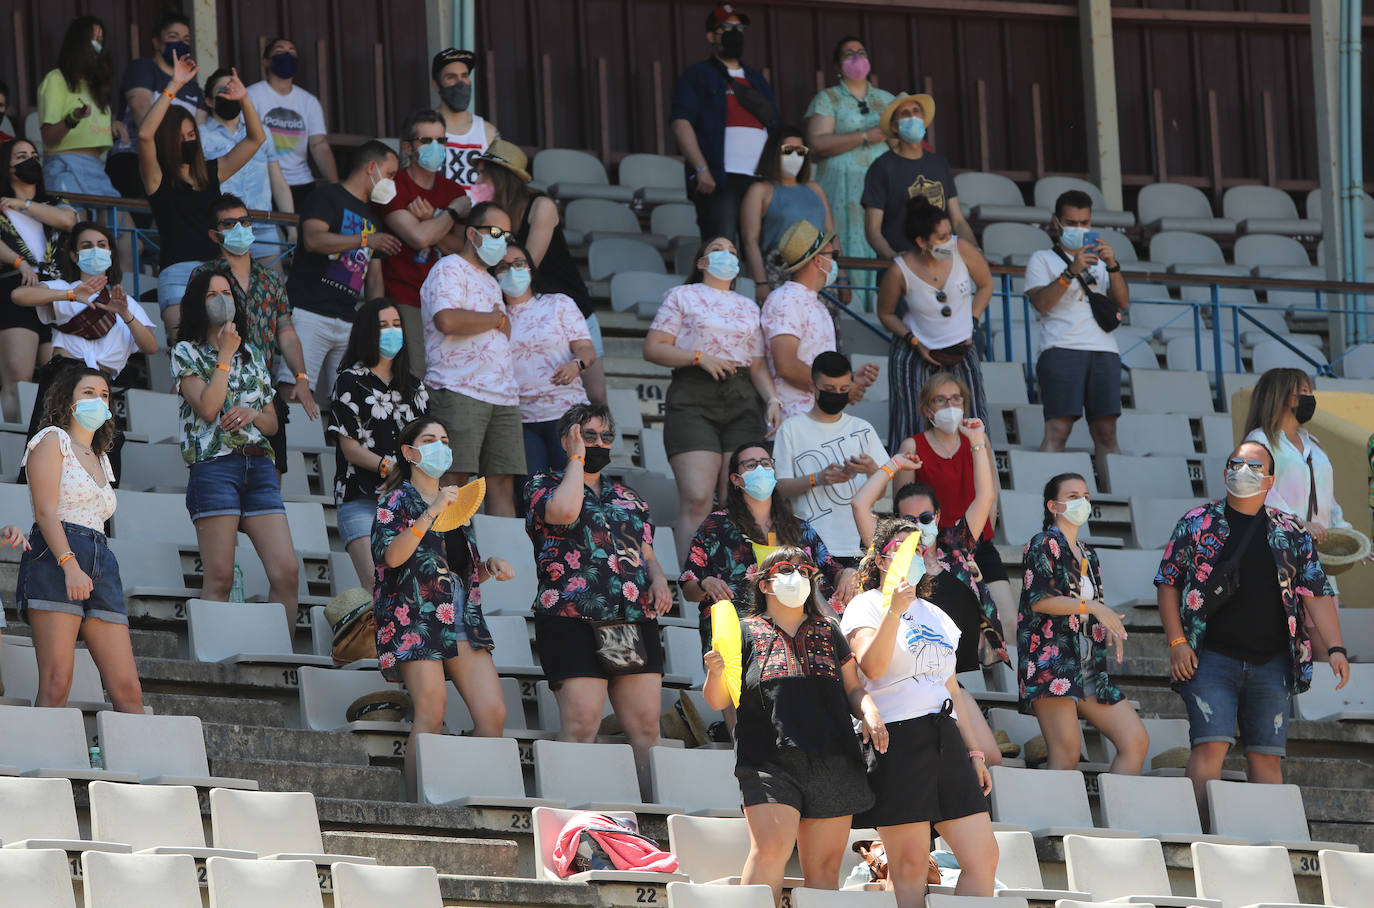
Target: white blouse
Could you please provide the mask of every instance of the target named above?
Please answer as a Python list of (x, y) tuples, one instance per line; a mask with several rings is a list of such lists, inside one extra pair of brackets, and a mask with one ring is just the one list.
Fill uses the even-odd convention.
[(99, 485), (74, 453), (69, 435), (59, 427), (47, 426), (29, 441), (21, 466), (25, 466), (32, 451), (50, 433), (55, 433), (62, 456), (62, 471), (59, 483), (57, 514), (59, 520), (103, 532), (105, 523), (116, 510), (116, 496), (112, 484), (115, 478), (108, 457), (103, 454), (99, 458), (106, 482)]
[(1286, 435), (1281, 433), (1278, 439), (1269, 439), (1261, 428), (1257, 428), (1246, 436), (1246, 441), (1257, 441), (1269, 448), (1275, 459), (1275, 481), (1265, 500), (1267, 506), (1295, 515), (1299, 520), (1308, 521), (1309, 499), (1315, 478), (1315, 511), (1310, 517), (1328, 528), (1352, 526), (1344, 518), (1341, 508), (1334, 496), (1334, 476), (1331, 462), (1314, 437), (1304, 428), (1297, 429), (1302, 451), (1295, 446)]

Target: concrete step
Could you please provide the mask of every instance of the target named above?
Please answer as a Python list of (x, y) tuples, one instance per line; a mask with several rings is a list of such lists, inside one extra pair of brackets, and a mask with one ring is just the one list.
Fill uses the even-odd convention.
[(273, 700), (179, 694), (151, 691), (144, 691), (144, 703), (160, 715), (185, 715), (201, 717), (203, 723), (261, 726), (280, 728), (287, 723), (283, 704)]
[(299, 684), (290, 666), (244, 666), (220, 663), (206, 663), (164, 658), (138, 658), (137, 669), (145, 690), (168, 692), (207, 694), (218, 696), (239, 696), (249, 693), (277, 692), (285, 699), (297, 699)]
[[(1312, 787), (1304, 785), (1302, 790), (1304, 805), (1308, 819), (1313, 822), (1355, 824), (1367, 824), (1374, 815), (1374, 791), (1367, 789)], [(1285, 766), (1285, 779), (1287, 774)]]
[(357, 737), (347, 732), (327, 732), (253, 724), (212, 724), (204, 725), (207, 752), (211, 758), (220, 760), (257, 759), (365, 767), (369, 766), (369, 753)]
[[(174, 632), (136, 628), (130, 628), (130, 635), (133, 651), (136, 657), (167, 659), (185, 658), (183, 638)], [(32, 638), (32, 629), (26, 624), (14, 620), (3, 632), (5, 636)], [(0, 590), (6, 603), (13, 603), (13, 590)], [(85, 644), (79, 641), (78, 648), (84, 648)]]
[(603, 903), (598, 896), (596, 888), (588, 884), (545, 880), (471, 876), (440, 875), (440, 890), (446, 905), (465, 906), (487, 906), (505, 908), (547, 908), (551, 906), (585, 906), (599, 908)]
[(1344, 842), (1356, 845), (1364, 853), (1374, 852), (1374, 824), (1364, 823), (1345, 823), (1309, 822), (1309, 828), (1312, 838), (1317, 841), (1329, 841)]
[(263, 790), (280, 791), (310, 791), (318, 797), (382, 801), (396, 801), (403, 796), (402, 779), (398, 769), (324, 763), (306, 763), (271, 760), (231, 759), (214, 759), (211, 768), (216, 774), (257, 780)]
[(391, 865), (430, 865), (443, 874), (514, 878), (518, 876), (519, 846), (517, 842), (508, 840), (358, 831), (328, 831), (323, 833), (325, 849), (330, 853), (376, 857), (379, 863)]

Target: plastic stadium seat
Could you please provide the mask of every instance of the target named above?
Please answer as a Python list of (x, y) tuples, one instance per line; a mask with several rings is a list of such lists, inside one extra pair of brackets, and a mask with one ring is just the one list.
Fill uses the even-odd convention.
[(1250, 185), (1246, 186), (1235, 186), (1225, 191), (1222, 201), (1223, 213), (1226, 218), (1235, 221), (1239, 232), (1245, 234), (1276, 234), (1286, 236), (1308, 236), (1320, 234), (1322, 230), (1321, 221), (1300, 218), (1295, 203), (1289, 194), (1274, 187)]
[(1358, 851), (1357, 846), (1341, 843), (1315, 842), (1311, 839), (1300, 788), (1293, 784), (1275, 784), (1256, 786), (1249, 783), (1218, 780), (1208, 780), (1206, 788), (1212, 830), (1218, 834), (1242, 837), (1257, 845), (1276, 845), (1295, 850), (1315, 851), (1321, 848), (1342, 851)]
[(1033, 900), (1039, 902), (1077, 898), (1088, 899), (1087, 893), (1065, 890), (1045, 889), (1033, 835), (1025, 830), (1007, 829), (993, 829), (999, 852), (995, 878), (1009, 888), (998, 891), (998, 898), (1013, 898)]
[(1118, 442), (1121, 450), (1141, 455), (1154, 454), (1189, 456), (1195, 452), (1193, 440), (1188, 418), (1179, 414), (1166, 414), (1125, 412), (1118, 418), (1117, 429)]
[(1217, 844), (1198, 842), (1191, 845), (1195, 890), (1199, 897), (1218, 900), (1227, 908), (1244, 908), (1248, 906), (1272, 908), (1297, 908), (1299, 898), (1288, 855), (1285, 849), (1275, 846), (1269, 847)]
[[(1185, 372), (1201, 368), (1202, 372), (1209, 373), (1215, 370), (1215, 349), (1212, 335), (1208, 333), (1202, 336), (1201, 351), (1201, 362), (1198, 361), (1198, 347), (1192, 335), (1178, 337), (1167, 342), (1165, 358), (1168, 370), (1174, 372)], [(1233, 371), (1235, 367), (1235, 346), (1233, 342), (1222, 340), (1222, 371)], [(1193, 401), (1194, 406), (1210, 400), (1210, 395), (1204, 395), (1204, 401)]]
[[(988, 709), (988, 720), (992, 730), (1005, 732), (1011, 741), (1024, 749), (1026, 743), (1035, 737), (1041, 735), (1041, 731), (1038, 720), (1032, 715), (1023, 714), (1015, 709), (993, 707)], [(1083, 743), (1081, 749), (1081, 757), (1086, 761), (1086, 744), (1080, 728), (1080, 739)]]
[(1150, 337), (1147, 333), (1134, 331), (1123, 327), (1115, 332), (1123, 369), (1133, 372), (1138, 370), (1143, 371), (1156, 370), (1160, 368), (1158, 357), (1150, 344)]
[[(1140, 270), (1140, 262), (1138, 254), (1131, 240), (1121, 232), (1098, 225), (1094, 216), (1095, 223), (1091, 229), (1099, 234), (1099, 240), (1111, 246), (1118, 261), (1126, 271)], [(1128, 213), (1122, 213), (1129, 216), (1134, 217)]]
[[(7, 697), (30, 702), (36, 702), (39, 685), (39, 675), (36, 651), (32, 646), (17, 646), (7, 641), (6, 645), (0, 645), (0, 675), (4, 680)], [(66, 706), (86, 712), (94, 712), (111, 709), (112, 705), (106, 701), (101, 677), (90, 651), (84, 648), (74, 649), (73, 675)]]
[[(679, 676), (688, 679), (692, 687), (700, 688), (705, 680), (705, 671), (702, 659), (700, 637), (695, 629), (684, 627), (663, 627), (662, 632), (665, 651), (665, 673)], [(670, 577), (679, 576), (681, 572), (669, 570), (664, 564), (665, 574)]]
[(611, 306), (614, 311), (637, 311), (642, 314), (656, 312), (668, 290), (681, 284), (682, 278), (677, 275), (652, 272), (620, 271), (612, 276), (610, 283)]
[(1327, 365), (1327, 359), (1320, 350), (1307, 343), (1289, 338), (1289, 343), (1308, 357), (1306, 358), (1291, 350), (1278, 341), (1270, 339), (1255, 345), (1252, 356), (1253, 371), (1257, 376), (1273, 368), (1298, 368), (1310, 374), (1314, 373), (1318, 367)]
[(645, 238), (638, 218), (628, 204), (596, 198), (581, 198), (568, 203), (564, 212), (564, 228), (568, 243), (572, 246), (581, 246), (597, 238), (611, 236), (632, 236), (636, 238)]
[(1347, 720), (1374, 721), (1374, 666), (1367, 663), (1352, 663), (1351, 668), (1351, 678), (1346, 687), (1340, 690), (1334, 689), (1337, 682), (1327, 666), (1314, 666), (1312, 684), (1308, 691), (1294, 697), (1296, 715), (1301, 719), (1333, 721)]
[(82, 854), (81, 861), (86, 908), (135, 908), (139, 906), (158, 906), (162, 908), (192, 908), (201, 902), (195, 859), (186, 854), (116, 854), (92, 851)]
[(324, 850), (314, 796), (309, 792), (263, 792), (214, 788), (209, 793), (213, 841), (216, 848), (232, 848), (256, 852), (261, 859), (277, 861), (303, 860), (326, 865), (339, 861), (369, 864), (376, 863), (375, 858), (327, 854)]
[[(1034, 535), (1042, 530), (1043, 510), (1043, 502), (1040, 490), (1034, 491), (1001, 491), (998, 496), (999, 518), (997, 522), (997, 530), (1002, 536), (1004, 542), (1019, 548), (1024, 547)], [(1041, 482), (1041, 489), (1048, 475)]]
[(993, 821), (1014, 824), (1028, 828), (1036, 837), (1075, 834), (1121, 837), (1135, 834), (1094, 828), (1083, 775), (1075, 770), (1027, 769), (993, 765), (990, 769), (992, 776), (991, 810)]
[(111, 520), (113, 537), (125, 536), (143, 541), (193, 544), (196, 539), (195, 529), (186, 510), (184, 494), (179, 494), (130, 491), (120, 489), (116, 491), (117, 509)]
[(1154, 604), (1157, 600), (1153, 583), (1162, 555), (1162, 551), (1145, 551), (1130, 549), (1112, 549), (1099, 547), (1095, 549), (1098, 556), (1103, 582), (1107, 592), (1105, 603), (1111, 607), (1122, 608), (1138, 603)]
[[(794, 908), (896, 908), (895, 895), (889, 891), (868, 891), (852, 890), (838, 891), (796, 887), (791, 892), (791, 903)], [(1004, 905), (999, 898), (997, 908), (1013, 908), (1016, 900), (1008, 900)], [(969, 908), (986, 908), (981, 905), (976, 905)], [(931, 904), (927, 896), (927, 906)], [(983, 901), (992, 902), (988, 899)]]
[[(1374, 236), (1366, 236), (1364, 240), (1364, 251), (1363, 258), (1366, 269), (1366, 280), (1368, 280), (1368, 274), (1374, 266)], [(1317, 245), (1317, 263), (1320, 267), (1326, 263), (1328, 241), (1324, 238)], [(1320, 280), (1326, 277), (1323, 269), (1322, 274), (1315, 278)]]
[[(0, 706), (0, 765), (15, 767), (24, 777), (136, 782), (140, 779), (134, 772), (91, 768), (86, 734), (81, 710), (73, 708), (44, 708), (13, 706)], [(6, 648), (14, 645), (6, 642)]]
[(1047, 233), (1039, 227), (1022, 223), (991, 223), (984, 228), (982, 236), (983, 252), (990, 263), (996, 263), (1024, 265), (1032, 253), (1042, 249), (1052, 249), (1053, 242)]
[(1034, 204), (1053, 213), (1055, 202), (1062, 193), (1071, 190), (1085, 191), (1092, 199), (1092, 220), (1095, 228), (1127, 228), (1135, 226), (1136, 218), (1133, 213), (1126, 211), (1108, 210), (1100, 189), (1094, 183), (1074, 177), (1052, 176), (1039, 178), (1034, 184), (1033, 193)]
[(694, 205), (686, 202), (657, 205), (650, 213), (650, 228), (651, 232), (668, 238), (670, 242), (675, 241), (692, 245), (694, 251), (701, 238), (696, 219), (696, 210)]
[[(7, 850), (0, 850), (0, 876), (7, 902), (27, 908), (76, 908), (67, 853), (57, 849), (24, 850)], [(29, 116), (36, 118), (38, 114), (34, 113)]]
[[(288, 501), (284, 503), (293, 546), (299, 556), (312, 556), (327, 560), (331, 549), (322, 505), (317, 503)], [(302, 414), (300, 421), (306, 421)]]
[[(1132, 373), (1131, 382), (1134, 407), (1137, 411), (1180, 413), (1202, 415), (1209, 415), (1215, 412), (1206, 374), (1195, 371), (1180, 371), (1180, 367), (1171, 364), (1168, 371)], [(1188, 369), (1196, 368), (1190, 365)]]
[(108, 710), (97, 715), (97, 729), (106, 767), (112, 770), (135, 773), (143, 783), (228, 788), (257, 789), (258, 783), (253, 780), (210, 776), (201, 719), (197, 716), (154, 715), (123, 713)]
[(322, 905), (315, 864), (308, 860), (252, 861), (213, 857), (206, 861), (210, 908), (315, 908)]
[(1348, 658), (1354, 663), (1363, 663), (1374, 662), (1374, 608), (1339, 608), (1338, 618), (1342, 632), (1342, 641), (1348, 650)]
[(1210, 237), (1196, 232), (1181, 230), (1170, 230), (1155, 234), (1149, 241), (1149, 261), (1166, 267), (1172, 272), (1191, 272), (1190, 266), (1207, 264), (1226, 265), (1220, 246)]
[(498, 555), (511, 563), (515, 573), (514, 579), (503, 582), (485, 584), (482, 589), (484, 610), (486, 614), (527, 615), (531, 613), (532, 605), (538, 593), (538, 577), (532, 544), (525, 530), (524, 519), (477, 514), (471, 519), (478, 549), (487, 556)]
[(542, 671), (534, 661), (526, 619), (516, 615), (493, 615), (485, 619), (492, 635), (495, 648), (491, 653), (499, 674), (518, 675), (542, 675)]
[(196, 790), (193, 786), (169, 785), (138, 785), (93, 781), (88, 786), (92, 838), (128, 844), (138, 853), (165, 855), (184, 855), (201, 859), (214, 855), (251, 859), (258, 857), (255, 852), (207, 848), (204, 827)]
[[(1191, 781), (1184, 777), (1133, 776), (1105, 773), (1098, 776), (1100, 810), (1103, 824), (1112, 829), (1128, 829), (1163, 842), (1188, 843), (1202, 841), (1226, 844), (1249, 844), (1245, 838), (1203, 834)], [(1155, 894), (1138, 888), (1135, 893)], [(1184, 747), (1187, 741), (1185, 730)]]
[[(672, 475), (661, 428), (646, 428), (641, 432), (640, 441), (644, 468), (648, 471), (667, 477)], [(652, 512), (658, 519), (663, 520), (658, 509), (654, 508)], [(635, 489), (640, 490), (637, 485), (631, 484)]]
[[(298, 670), (300, 714), (304, 727), (312, 730), (333, 731), (340, 730), (398, 735), (409, 734), (410, 722), (365, 720), (348, 722), (346, 715), (348, 707), (358, 698), (366, 694), (381, 691), (402, 691), (401, 685), (387, 682), (378, 671), (334, 669), (304, 666)], [(457, 692), (449, 689), (446, 699), (445, 724), (449, 731), (456, 734), (471, 728), (473, 723), (466, 705)], [(519, 682), (512, 678), (502, 678), (500, 683), (507, 708), (507, 729), (524, 729), (524, 714), (520, 704)]]
[(739, 784), (734, 776), (735, 756), (731, 749), (652, 747), (650, 751), (650, 771), (654, 797), (657, 802), (677, 805), (693, 815), (735, 817), (741, 816)]
[[(482, 738), (454, 735), (422, 734), (415, 737), (418, 803), (440, 806), (469, 807), (488, 807), (502, 809), (528, 809), (536, 806), (563, 807), (566, 801), (526, 797), (517, 744), (512, 738)], [(465, 767), (462, 773), (453, 772), (455, 766)]]
[(617, 433), (621, 435), (638, 435), (644, 428), (638, 393), (634, 389), (613, 388), (607, 390), (607, 404), (611, 410)]
[(975, 172), (966, 172), (955, 175), (956, 192), (962, 210), (969, 216), (988, 222), (1005, 221), (1035, 224), (1048, 224), (1052, 215), (1051, 209), (1047, 207), (1026, 205), (1021, 190), (1008, 178), (999, 174)]
[(1166, 231), (1190, 231), (1209, 234), (1233, 234), (1237, 228), (1235, 222), (1228, 218), (1215, 217), (1207, 197), (1196, 187), (1167, 182), (1147, 185), (1140, 190), (1137, 201), (1138, 216), (1141, 226), (1147, 229)]
[(1143, 456), (1108, 453), (1098, 459), (1098, 465), (1102, 468), (1104, 491), (1117, 496), (1125, 496), (1147, 493), (1180, 497), (1187, 497), (1192, 494), (1192, 485), (1187, 462), (1183, 457), (1165, 456)]
[(120, 488), (133, 491), (184, 492), (189, 478), (189, 472), (183, 458), (179, 445), (169, 443), (149, 444), (131, 442), (126, 444), (122, 452), (121, 472), (119, 476)]
[(1033, 492), (1038, 495), (1042, 492), (1045, 482), (1054, 475), (1066, 472), (1076, 472), (1084, 477), (1089, 491), (1095, 494), (1098, 490), (1094, 477), (1092, 461), (1086, 452), (1040, 452), (1014, 449), (1009, 452), (1010, 471), (1012, 480), (1011, 487), (1019, 492)]
[(1151, 494), (1130, 497), (1133, 544), (1141, 549), (1162, 549), (1167, 543), (1178, 520), (1188, 511), (1206, 501), (1203, 496), (1186, 496), (1178, 498), (1164, 498)]
[[(737, 880), (742, 873), (750, 845), (747, 821), (741, 817), (707, 817), (676, 814), (667, 818), (669, 849), (679, 860), (679, 871), (689, 877), (693, 883), (701, 884)], [(791, 880), (784, 885), (801, 885), (801, 880)]]
[(588, 272), (592, 281), (603, 280), (622, 271), (643, 271), (663, 274), (667, 272), (661, 252), (645, 240), (617, 237), (607, 237), (594, 240), (588, 247)]
[(1069, 887), (1091, 894), (1093, 901), (1103, 902), (1114, 900), (1144, 901), (1163, 908), (1223, 908), (1220, 901), (1172, 895), (1161, 842), (1154, 838), (1115, 839), (1092, 836), (1067, 835), (1063, 843)]
[(546, 740), (537, 740), (533, 744), (534, 788), (536, 797), (561, 800), (578, 809), (603, 811), (610, 810), (629, 810), (659, 814), (681, 813), (681, 808), (644, 803), (640, 793), (632, 749), (626, 744), (580, 743)]
[[(1028, 403), (1024, 370), (1019, 364), (1000, 362), (983, 362), (981, 368), (985, 393), (989, 406), (1004, 405), (1024, 405)], [(879, 381), (886, 384), (886, 375), (881, 375)], [(873, 394), (875, 389), (870, 389), (869, 394)]]
[(628, 186), (611, 185), (601, 161), (587, 152), (568, 149), (543, 149), (535, 155), (532, 166), (533, 181), (545, 186), (550, 195), (562, 202), (583, 198), (604, 199), (629, 203), (634, 197), (634, 190)]
[(726, 887), (698, 885), (682, 882), (671, 882), (667, 886), (669, 908), (773, 908), (774, 900), (771, 888), (765, 885), (735, 886)]
[[(1321, 189), (1312, 189), (1307, 195), (1305, 205), (1305, 214), (1308, 219), (1321, 223), (1322, 217)], [(1364, 229), (1364, 234), (1374, 234), (1374, 197), (1367, 192), (1362, 192), (1363, 199)]]
[[(1023, 448), (1039, 448), (1044, 437), (1044, 423), (1043, 408), (1041, 404), (1027, 404), (1013, 408), (1018, 437), (1018, 447)], [(1092, 451), (1093, 444), (1086, 420), (1079, 419), (1074, 422), (1066, 442), (1066, 449), (1070, 451)]]
[(1366, 343), (1361, 345), (1350, 351), (1340, 360), (1343, 376), (1347, 378), (1368, 379), (1374, 379), (1374, 345)]
[(408, 908), (442, 908), (443, 901), (436, 869), (431, 866), (371, 866), (345, 862), (331, 864), (334, 908), (394, 908), (399, 905)]
[(18, 385), (20, 401), (20, 410), (18, 422), (8, 422), (0, 421), (0, 429), (10, 431), (27, 433), (28, 425), (37, 399), (37, 384), (33, 382), (20, 382)]
[(189, 648), (196, 661), (232, 664), (277, 664), (294, 666), (309, 665), (332, 668), (333, 661), (331, 657), (295, 654), (292, 648), (292, 629), (288, 627), (284, 609), (280, 603), (222, 602), (193, 598), (187, 602)]
[(1369, 894), (1374, 891), (1374, 854), (1351, 853), (1331, 850), (1321, 850), (1319, 854), (1324, 901), (1328, 905), (1355, 905), (1368, 898)]
[[(563, 880), (555, 868), (553, 853), (559, 834), (568, 821), (584, 811), (578, 810), (537, 807), (532, 810), (532, 821), (535, 852), (535, 870), (537, 878), (548, 880)], [(573, 882), (619, 882), (637, 885), (652, 884), (666, 884), (672, 882), (690, 882), (683, 873), (663, 873), (644, 871), (593, 870), (570, 874), (566, 879)], [(599, 811), (617, 820), (628, 821), (638, 830), (638, 822), (634, 813), (627, 811)]]
[(0, 855), (8, 854), (15, 849), (56, 849), (75, 852), (99, 850), (127, 853), (132, 850), (128, 843), (83, 840), (80, 835), (71, 782), (63, 778), (29, 779), (0, 778), (0, 839), (5, 846)]
[(1306, 249), (1296, 240), (1291, 237), (1266, 234), (1252, 234), (1238, 238), (1233, 251), (1234, 263), (1251, 267), (1256, 276), (1271, 277), (1285, 270), (1310, 266), (1311, 261)]
[(618, 184), (632, 189), (635, 196), (650, 205), (686, 201), (687, 197), (683, 165), (680, 161), (667, 156), (652, 154), (639, 153), (626, 155), (618, 164)]

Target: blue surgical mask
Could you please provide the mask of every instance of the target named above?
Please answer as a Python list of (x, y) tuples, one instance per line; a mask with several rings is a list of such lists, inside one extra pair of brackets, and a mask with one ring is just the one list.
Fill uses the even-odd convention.
[(526, 267), (512, 267), (498, 277), (498, 283), (502, 291), (507, 297), (516, 298), (523, 296), (530, 286), (532, 277), (531, 270)]
[(90, 431), (96, 431), (108, 421), (112, 415), (108, 406), (103, 400), (96, 398), (87, 398), (77, 402), (74, 408), (74, 418), (81, 426)]
[(379, 337), (379, 351), (382, 356), (389, 359), (394, 358), (402, 348), (404, 341), (403, 329), (391, 327), (381, 330)]
[(223, 237), (222, 245), (230, 254), (239, 255), (248, 252), (255, 240), (253, 228), (242, 224), (237, 224), (228, 230), (222, 232)]
[(708, 261), (707, 272), (716, 279), (726, 281), (733, 280), (739, 272), (739, 258), (733, 253), (724, 249), (711, 251), (707, 256)]
[(416, 156), (417, 161), (420, 167), (429, 172), (437, 172), (443, 165), (446, 155), (446, 147), (442, 141), (434, 141), (421, 146)]
[(1078, 498), (1062, 502), (1064, 506), (1063, 516), (1072, 526), (1083, 526), (1088, 520), (1091, 513), (1091, 504), (1088, 498)]
[(503, 259), (507, 251), (507, 240), (503, 237), (498, 238), (482, 233), (481, 241), (476, 250), (477, 255), (481, 261), (489, 267), (494, 266)]
[(832, 257), (830, 261), (829, 269), (826, 275), (826, 280), (824, 286), (828, 287), (833, 285), (836, 281), (839, 269), (837, 261)]
[(924, 140), (926, 133), (926, 125), (923, 119), (917, 115), (897, 121), (897, 130), (900, 138), (910, 144), (918, 144)]
[(743, 484), (746, 494), (758, 501), (768, 500), (773, 493), (776, 486), (776, 477), (775, 472), (771, 467), (758, 466), (743, 475)]
[(1080, 226), (1063, 226), (1061, 228), (1060, 245), (1066, 249), (1080, 249), (1085, 245), (1088, 228)]
[(78, 251), (78, 269), (85, 275), (103, 275), (111, 267), (112, 257), (110, 250), (97, 247), (89, 247)]
[(452, 452), (448, 445), (438, 441), (415, 446), (420, 455), (420, 460), (413, 465), (432, 478), (438, 479), (447, 472), (452, 462)]

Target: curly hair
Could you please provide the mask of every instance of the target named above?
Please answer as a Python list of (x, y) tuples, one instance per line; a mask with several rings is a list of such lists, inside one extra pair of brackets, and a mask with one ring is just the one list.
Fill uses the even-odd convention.
[[(108, 392), (110, 385), (108, 376), (96, 369), (85, 367), (63, 369), (49, 388), (43, 400), (43, 414), (41, 427), (55, 426), (67, 432), (73, 419), (73, 396), (79, 383), (89, 377), (98, 377), (104, 382)], [(110, 418), (94, 434), (91, 447), (97, 455), (103, 455), (112, 447), (116, 430), (114, 419)]]
[[(761, 544), (767, 543), (767, 535), (758, 527), (751, 514), (742, 488), (731, 483), (728, 487), (724, 508), (730, 521), (746, 537)], [(788, 498), (775, 492), (772, 496), (769, 515), (772, 523), (772, 531), (782, 545), (798, 545), (801, 541), (801, 522), (796, 516)], [(742, 452), (750, 448), (761, 448), (771, 453), (769, 446), (763, 440), (744, 442), (733, 451), (729, 460), (729, 474), (739, 474), (739, 463)]]
[[(790, 545), (780, 547), (765, 558), (752, 578), (752, 596), (742, 612), (747, 616), (757, 616), (767, 613), (767, 594), (761, 590), (761, 582), (768, 579), (770, 572), (775, 565), (784, 561), (816, 567), (814, 561), (805, 549)], [(809, 617), (829, 618), (833, 614), (817, 593), (817, 586), (813, 579), (811, 593), (803, 608)]]
[[(912, 518), (896, 516), (885, 518), (879, 522), (872, 541), (859, 564), (857, 581), (859, 589), (863, 591), (881, 589), (885, 571), (878, 566), (878, 559), (884, 556), (884, 549), (897, 537), (904, 534), (921, 533), (921, 525)], [(931, 577), (927, 574), (917, 586), (917, 595), (922, 598), (929, 598), (933, 587)]]

